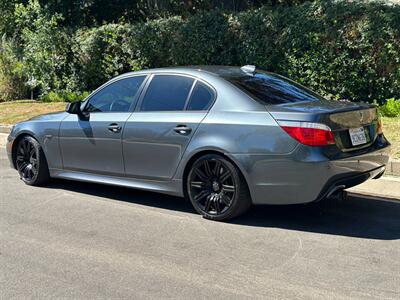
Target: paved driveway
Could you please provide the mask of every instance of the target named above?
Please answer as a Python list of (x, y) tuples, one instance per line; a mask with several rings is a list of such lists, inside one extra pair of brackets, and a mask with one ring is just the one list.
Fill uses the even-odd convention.
[(254, 298), (278, 298), (329, 299), (350, 298), (367, 299), (400, 298), (400, 202), (353, 198), (341, 203), (324, 203), (316, 206), (256, 207), (247, 214), (231, 223), (220, 223), (207, 221), (196, 215), (188, 202), (178, 198), (122, 188), (63, 181), (55, 181), (47, 187), (35, 188), (24, 185), (18, 178), (17, 173), (9, 168), (3, 149), (0, 154), (0, 298), (126, 298), (176, 298), (193, 299), (210, 297), (235, 299)]

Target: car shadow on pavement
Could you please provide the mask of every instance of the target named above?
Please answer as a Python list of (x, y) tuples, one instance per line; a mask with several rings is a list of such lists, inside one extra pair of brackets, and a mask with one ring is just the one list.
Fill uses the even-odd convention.
[(346, 200), (341, 201), (335, 200), (326, 200), (318, 203), (306, 205), (274, 206), (261, 206), (255, 207), (246, 214), (232, 221), (233, 223), (248, 226), (267, 227), (271, 227), (319, 233), (371, 239), (390, 240), (400, 239), (400, 201), (392, 201), (380, 199), (365, 198), (358, 196), (352, 195)]
[[(228, 222), (231, 224), (258, 227), (269, 227), (310, 232), (382, 240), (393, 240), (400, 239), (400, 201), (388, 201), (352, 195), (346, 200), (340, 201), (332, 200), (306, 205), (291, 205), (281, 206), (277, 205), (263, 206), (254, 206), (246, 214)], [(61, 180), (53, 180), (48, 187), (67, 190), (79, 193), (87, 194), (112, 200), (122, 201), (131, 203), (194, 214), (196, 213), (190, 203), (182, 198), (127, 188), (90, 183), (73, 182)], [(216, 227), (220, 223), (216, 222)]]
[(85, 194), (103, 198), (113, 200), (159, 208), (196, 214), (190, 202), (186, 201), (182, 198), (159, 193), (140, 190), (131, 188), (94, 183), (90, 183), (57, 179), (52, 179), (50, 183), (45, 187), (47, 188), (62, 189), (83, 194)]

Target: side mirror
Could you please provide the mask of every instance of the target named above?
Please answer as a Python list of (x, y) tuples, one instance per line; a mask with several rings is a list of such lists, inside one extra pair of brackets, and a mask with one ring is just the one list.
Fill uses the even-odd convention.
[(79, 101), (76, 102), (68, 103), (66, 107), (65, 111), (71, 114), (79, 114), (81, 112), (80, 105), (81, 107), (81, 102)]
[(80, 119), (87, 120), (89, 119), (89, 114), (84, 112), (81, 110), (81, 106), (82, 102), (78, 101), (70, 103), (68, 103), (66, 107), (65, 111), (71, 114), (75, 114), (79, 116)]

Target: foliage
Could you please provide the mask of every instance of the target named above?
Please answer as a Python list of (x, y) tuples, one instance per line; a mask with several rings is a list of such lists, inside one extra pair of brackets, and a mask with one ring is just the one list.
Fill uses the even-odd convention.
[(80, 80), (76, 87), (77, 90), (94, 90), (100, 84), (117, 75), (131, 70), (131, 49), (127, 47), (130, 31), (130, 27), (124, 24), (109, 24), (87, 30), (78, 30), (72, 39), (74, 40), (72, 49), (74, 58), (74, 74)]
[[(38, 88), (44, 100), (50, 91), (56, 92), (49, 99), (63, 98), (63, 93), (92, 90), (109, 79), (124, 72), (146, 68), (180, 65), (221, 64), (234, 65), (252, 64), (290, 77), (332, 99), (348, 99), (354, 101), (382, 102), (391, 97), (400, 98), (400, 6), (377, 1), (334, 1), (328, 0), (312, 1), (215, 1), (211, 0), (137, 1), (90, 1), (79, 13), (95, 24), (112, 21), (102, 25), (89, 28), (81, 26), (88, 23), (71, 23), (73, 7), (82, 1), (65, 1), (57, 7), (57, 0), (29, 0), (26, 5), (17, 4), (15, 14), (15, 28), (16, 41), (12, 52), (13, 70), (22, 65), (21, 78), (36, 78), (40, 84)], [(112, 4), (116, 11), (121, 11), (122, 20), (113, 18)], [(94, 11), (101, 10), (110, 14), (110, 19)], [(135, 12), (128, 10), (134, 6), (138, 8)], [(138, 12), (141, 16), (130, 15)]]
[[(68, 0), (40, 0), (41, 6), (46, 6), (51, 13), (58, 13), (64, 16), (66, 24), (72, 26), (76, 25), (85, 26), (101, 25), (105, 23), (114, 23), (122, 21), (129, 22), (142, 22), (159, 18), (167, 18), (173, 16), (178, 16), (187, 17), (198, 12), (207, 11), (215, 9), (221, 9), (228, 12), (237, 12), (249, 9), (257, 8), (263, 5), (275, 5), (279, 4), (290, 5), (295, 5), (303, 2), (306, 0), (206, 0), (115, 0), (111, 1), (107, 0), (76, 1)], [(17, 2), (26, 2), (26, 0), (21, 0)]]
[(379, 107), (380, 114), (383, 116), (388, 117), (400, 117), (400, 100), (397, 100), (393, 98), (389, 99), (388, 99), (385, 104)]
[(89, 96), (89, 92), (84, 92), (80, 93), (76, 92), (68, 92), (64, 91), (59, 93), (52, 91), (51, 91), (45, 95), (42, 96), (41, 99), (44, 102), (70, 102), (81, 101), (85, 99), (85, 98)]
[(2, 15), (1, 14), (0, 23), (0, 31), (3, 35), (5, 33), (11, 35), (14, 33), (15, 28), (15, 24), (14, 13), (15, 5), (18, 3), (24, 2), (25, 1), (11, 0), (0, 0), (0, 11)]
[(172, 47), (171, 60), (171, 65), (202, 65), (206, 64), (227, 65), (235, 64), (235, 55), (236, 47), (235, 36), (230, 23), (231, 16), (225, 14), (219, 10), (207, 12), (197, 14), (188, 19), (181, 25), (175, 29), (176, 33), (176, 41)]
[(379, 102), (394, 95), (399, 95), (400, 71), (400, 6), (390, 6), (375, 2), (365, 2), (361, 1), (332, 3), (324, 0), (321, 4), (308, 3), (293, 12), (285, 20), (293, 25), (287, 27), (290, 31), (289, 38), (284, 46), (288, 51), (286, 56), (288, 63), (287, 68), (289, 76), (325, 94), (329, 94), (336, 98), (345, 98), (355, 100), (362, 100), (371, 102), (375, 99)]
[(0, 41), (0, 101), (5, 101), (14, 99), (18, 99), (24, 97), (26, 93), (26, 88), (25, 83), (26, 79), (22, 70), (22, 62), (18, 58), (16, 53), (13, 41), (6, 39), (4, 34)]
[(71, 78), (70, 62), (72, 57), (72, 53), (70, 49), (70, 37), (67, 30), (58, 25), (62, 20), (62, 16), (58, 14), (51, 15), (39, 4), (38, 0), (30, 0), (26, 6), (20, 4), (16, 6), (15, 17), (17, 28), (20, 33), (21, 41), (22, 59), (24, 71), (28, 78), (37, 80), (42, 93), (45, 94), (51, 90), (62, 90), (67, 89), (74, 84), (70, 82)]

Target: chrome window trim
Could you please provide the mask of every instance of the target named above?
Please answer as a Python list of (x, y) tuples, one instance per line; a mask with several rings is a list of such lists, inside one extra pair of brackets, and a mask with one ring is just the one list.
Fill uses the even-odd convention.
[(111, 111), (103, 112), (90, 112), (90, 114), (105, 113), (131, 113), (133, 112), (145, 86), (147, 82), (150, 75), (151, 74), (128, 74), (130, 75), (122, 76), (118, 77), (111, 80), (110, 80), (102, 85), (94, 91), (82, 102), (81, 109), (84, 112), (89, 102), (93, 97), (104, 89), (113, 84), (119, 81), (135, 77), (144, 77), (143, 81), (140, 86), (127, 112), (115, 112)]
[[(206, 112), (210, 110), (214, 104), (217, 98), (217, 92), (215, 88), (210, 84), (204, 80), (196, 76), (181, 73), (169, 72), (164, 72), (160, 73), (156, 72), (152, 72), (146, 82), (146, 84), (143, 88), (141, 92), (140, 98), (137, 102), (136, 109), (135, 107), (134, 112), (146, 113), (157, 112), (157, 113), (164, 112), (168, 113), (185, 112)], [(178, 110), (158, 111), (157, 110), (151, 111), (147, 111), (141, 110), (142, 103), (145, 95), (150, 84), (154, 76), (166, 76), (164, 75), (175, 76), (189, 77), (194, 81), (185, 102), (184, 108), (182, 110)], [(210, 88), (213, 94), (213, 98), (211, 104), (207, 110), (187, 110), (187, 107), (190, 100), (194, 88), (198, 81), (202, 82), (204, 84)]]

